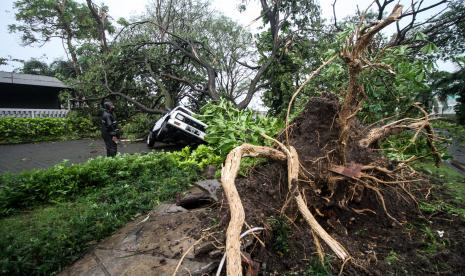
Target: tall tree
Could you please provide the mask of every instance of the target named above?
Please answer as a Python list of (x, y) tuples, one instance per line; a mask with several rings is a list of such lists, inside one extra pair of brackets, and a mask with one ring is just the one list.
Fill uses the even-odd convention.
[(81, 74), (75, 47), (73, 40), (81, 33), (80, 28), (75, 23), (77, 15), (83, 14), (82, 6), (75, 1), (61, 0), (52, 1), (44, 0), (19, 0), (14, 3), (14, 7), (17, 11), (15, 15), (16, 19), (19, 23), (9, 25), (9, 32), (20, 32), (22, 36), (22, 41), (24, 45), (42, 45), (54, 38), (58, 38), (62, 40), (66, 46), (66, 50), (70, 54), (76, 74)]
[(99, 61), (105, 68), (109, 83), (115, 80), (111, 85), (113, 91), (118, 90), (122, 85), (126, 87), (121, 90), (130, 95), (135, 95), (137, 86), (138, 94), (145, 94), (147, 101), (138, 96), (138, 102), (149, 108), (144, 110), (150, 112), (157, 112), (161, 109), (171, 108), (182, 100), (196, 108), (200, 107), (207, 100), (219, 100), (221, 96), (237, 103), (243, 101), (244, 95), (248, 90), (249, 76), (252, 70), (243, 65), (240, 60), (247, 59), (251, 54), (251, 48), (248, 44), (251, 38), (249, 33), (228, 18), (215, 14), (209, 7), (206, 1), (183, 1), (155, 2), (147, 15), (131, 23), (125, 22), (125, 27), (116, 35), (110, 51), (107, 56), (112, 58)]
[(93, 3), (92, 0), (86, 0), (87, 6), (88, 7), (96, 26), (95, 31), (96, 29), (97, 36), (101, 46), (102, 51), (107, 52), (109, 51), (109, 48), (106, 35), (107, 31), (111, 33), (115, 31), (108, 19), (108, 7), (104, 5), (98, 6)]
[(22, 41), (24, 45), (37, 45), (41, 46), (54, 38), (62, 39), (66, 51), (69, 55), (74, 67), (75, 74), (78, 75), (82, 73), (82, 69), (79, 63), (77, 49), (83, 41), (87, 41), (97, 39), (102, 42), (102, 48), (106, 49), (106, 40), (104, 36), (102, 38), (102, 30), (104, 35), (106, 31), (113, 30), (113, 27), (107, 19), (105, 14), (107, 10), (105, 6), (98, 8), (91, 3), (87, 6), (74, 0), (18, 0), (13, 4), (16, 11), (15, 16), (18, 23), (9, 25), (8, 27), (10, 32), (17, 32), (21, 34)]
[(455, 63), (458, 65), (459, 69), (454, 72), (440, 72), (435, 76), (437, 76), (432, 85), (433, 95), (445, 104), (447, 104), (447, 100), (449, 96), (456, 97), (457, 101), (457, 105), (455, 106), (455, 110), (457, 117), (459, 123), (465, 125), (465, 57), (460, 57), (455, 59)]
[(19, 70), (21, 73), (28, 74), (51, 76), (55, 75), (53, 73), (53, 72), (47, 63), (41, 61), (33, 58), (31, 59), (23, 62), (23, 66)]
[(314, 1), (301, 1), (297, 0), (287, 1), (261, 0), (263, 24), (268, 27), (265, 31), (261, 33), (257, 46), (262, 57), (260, 63), (262, 64), (264, 81), (263, 82), (266, 91), (264, 95), (264, 101), (270, 109), (271, 114), (280, 114), (285, 108), (293, 92), (293, 88), (301, 82), (306, 71), (310, 68), (319, 65), (320, 61), (313, 59), (316, 55), (311, 53), (318, 48), (316, 42), (322, 38), (322, 23), (320, 19), (320, 9), (318, 3)]

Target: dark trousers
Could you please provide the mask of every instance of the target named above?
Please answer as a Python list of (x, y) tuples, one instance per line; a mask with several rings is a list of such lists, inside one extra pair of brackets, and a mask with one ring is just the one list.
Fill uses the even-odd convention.
[(116, 155), (117, 151), (117, 144), (113, 141), (111, 136), (107, 133), (103, 133), (102, 131), (102, 137), (105, 143), (107, 155), (107, 157), (112, 157)]

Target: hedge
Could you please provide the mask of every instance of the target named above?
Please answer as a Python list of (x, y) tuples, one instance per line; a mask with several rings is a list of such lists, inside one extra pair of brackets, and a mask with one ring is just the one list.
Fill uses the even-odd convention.
[(97, 130), (90, 118), (81, 116), (76, 113), (72, 112), (65, 118), (12, 118), (10, 117), (0, 118), (0, 144), (8, 144), (34, 142), (73, 139), (93, 136)]

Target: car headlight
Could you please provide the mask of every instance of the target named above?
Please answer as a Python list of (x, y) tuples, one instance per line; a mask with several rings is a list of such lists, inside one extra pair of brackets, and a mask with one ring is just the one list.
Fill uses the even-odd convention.
[(186, 117), (182, 116), (184, 115), (178, 114), (174, 117), (177, 119), (181, 121), (184, 121), (184, 118)]

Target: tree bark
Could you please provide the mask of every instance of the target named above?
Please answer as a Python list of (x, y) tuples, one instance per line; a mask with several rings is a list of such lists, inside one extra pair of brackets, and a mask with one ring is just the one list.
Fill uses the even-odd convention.
[(286, 156), (281, 152), (272, 148), (247, 144), (244, 144), (235, 148), (228, 154), (222, 170), (221, 183), (230, 208), (230, 222), (227, 229), (226, 236), (227, 271), (227, 276), (238, 276), (242, 275), (240, 244), (240, 234), (245, 218), (244, 210), (237, 190), (235, 186), (235, 179), (239, 170), (241, 158), (245, 156), (256, 157), (265, 157), (280, 160), (285, 160)]
[(62, 1), (64, 2), (57, 2), (54, 7), (58, 14), (59, 20), (62, 25), (63, 25), (64, 33), (64, 39), (66, 40), (66, 44), (69, 52), (71, 56), (71, 59), (76, 76), (79, 76), (81, 73), (80, 67), (78, 61), (76, 52), (74, 47), (72, 43), (72, 39), (74, 38), (72, 30), (70, 25), (68, 21), (66, 20), (65, 15), (65, 11), (66, 1)]
[(426, 133), (427, 144), (431, 151), (435, 161), (435, 165), (439, 167), (442, 159), (434, 143), (434, 132), (429, 122), (428, 118), (426, 113), (426, 117), (422, 119), (413, 119), (407, 118), (397, 121), (388, 124), (383, 126), (370, 129), (368, 133), (362, 138), (358, 142), (359, 146), (363, 148), (367, 148), (378, 142), (382, 141), (391, 135), (407, 130), (413, 130), (417, 132), (413, 138), (415, 140), (418, 134), (424, 129)]
[(86, 0), (87, 5), (91, 13), (91, 14), (95, 21), (97, 26), (97, 30), (101, 47), (103, 52), (108, 52), (109, 48), (108, 47), (105, 30), (105, 25), (106, 15), (102, 13), (103, 14), (99, 14), (99, 12), (92, 1), (93, 0)]
[(396, 5), (389, 16), (372, 27), (364, 31), (359, 28), (356, 31), (355, 41), (348, 40), (348, 42), (341, 54), (345, 60), (349, 68), (349, 85), (344, 98), (338, 119), (341, 130), (338, 145), (338, 151), (342, 164), (346, 164), (346, 148), (352, 128), (352, 123), (361, 107), (365, 95), (363, 87), (358, 81), (358, 77), (361, 72), (365, 62), (363, 58), (365, 50), (375, 35), (385, 27), (394, 22), (401, 16), (402, 9), (402, 5)]

